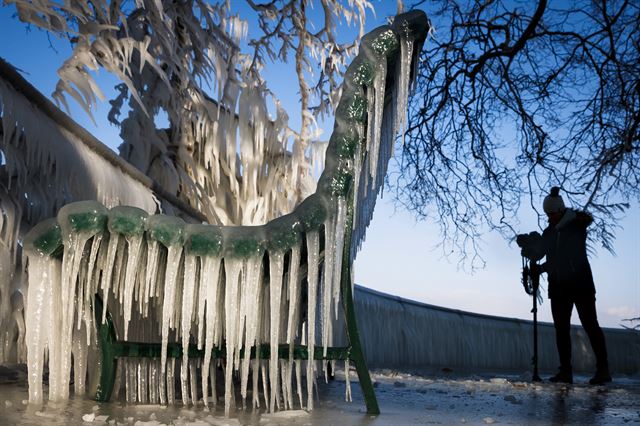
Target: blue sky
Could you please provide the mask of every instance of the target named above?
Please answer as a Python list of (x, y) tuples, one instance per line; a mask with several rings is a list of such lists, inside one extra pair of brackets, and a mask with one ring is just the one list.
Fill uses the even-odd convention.
[[(418, 222), (408, 211), (394, 211), (391, 194), (387, 194), (378, 204), (364, 244), (355, 264), (355, 277), (358, 284), (401, 296), (441, 306), (493, 315), (530, 319), (531, 297), (525, 294), (520, 283), (521, 260), (518, 247), (495, 234), (485, 234), (482, 245), (487, 267), (472, 274), (459, 270), (455, 253), (446, 258), (436, 245), (441, 240), (436, 225), (429, 222)], [(621, 223), (622, 227), (614, 244), (617, 255), (599, 249), (591, 259), (597, 290), (597, 306), (601, 324), (608, 327), (620, 327), (621, 319), (640, 315), (640, 266), (638, 261), (640, 249), (640, 216), (636, 203)], [(28, 31), (25, 26), (12, 17), (14, 11), (13, 7), (0, 7), (0, 56), (22, 70), (29, 81), (47, 96), (53, 91), (56, 81), (55, 71), (67, 55), (69, 48), (62, 42), (52, 39), (53, 49), (44, 33), (35, 29)], [(70, 100), (71, 116), (98, 138), (114, 149), (120, 142), (117, 129), (106, 122), (109, 103), (103, 102), (94, 113), (98, 126), (94, 125), (86, 114)], [(270, 80), (272, 87), (280, 96), (291, 117), (292, 126), (297, 122), (298, 97), (288, 78), (283, 78), (288, 70), (294, 76), (292, 66), (277, 65), (266, 77), (279, 76)], [(368, 16), (367, 31), (384, 23), (386, 16), (394, 12), (395, 2), (374, 2), (378, 17)], [(523, 233), (539, 228), (535, 219), (526, 206), (522, 208), (523, 219), (518, 229)], [(99, 76), (99, 82), (108, 99), (112, 97), (115, 79), (102, 70)], [(539, 314), (542, 321), (551, 321), (549, 303), (546, 297)], [(327, 140), (334, 120), (329, 120), (323, 126)], [(573, 322), (578, 323), (577, 314), (573, 314)]]

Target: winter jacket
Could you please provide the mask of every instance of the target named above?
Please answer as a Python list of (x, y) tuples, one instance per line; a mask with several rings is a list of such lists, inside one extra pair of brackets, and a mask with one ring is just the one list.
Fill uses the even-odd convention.
[(544, 230), (542, 235), (546, 257), (546, 261), (542, 268), (548, 273), (548, 288), (549, 298), (560, 297), (572, 298), (591, 297), (595, 296), (595, 288), (591, 268), (588, 260), (586, 247), (587, 229), (593, 219), (588, 213), (567, 209), (558, 224), (549, 226)]

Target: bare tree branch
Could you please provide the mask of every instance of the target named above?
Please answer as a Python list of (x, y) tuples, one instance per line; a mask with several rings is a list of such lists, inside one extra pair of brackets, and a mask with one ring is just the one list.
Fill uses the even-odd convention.
[(398, 175), (391, 179), (396, 185), (398, 201), (422, 218), (431, 217), (440, 224), (444, 241), (458, 251), (464, 260), (477, 259), (476, 246), (471, 242), (489, 230), (498, 230), (508, 239), (513, 238), (519, 207), (526, 201), (537, 210), (541, 196), (551, 185), (559, 185), (569, 196), (572, 205), (592, 211), (596, 221), (592, 238), (611, 251), (617, 222), (631, 201), (640, 199), (640, 47), (640, 5), (626, 0), (573, 1), (560, 3), (507, 1), (474, 1), (466, 3), (442, 0), (413, 4), (427, 9), (438, 31), (423, 52), (415, 93), (410, 104), (410, 120), (399, 160)]

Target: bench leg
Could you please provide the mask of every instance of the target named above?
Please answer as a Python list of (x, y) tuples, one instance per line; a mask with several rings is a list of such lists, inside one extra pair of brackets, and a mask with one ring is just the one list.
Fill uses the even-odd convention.
[(351, 350), (349, 358), (354, 362), (367, 409), (367, 413), (373, 415), (379, 415), (380, 411), (372, 382), (369, 371), (366, 364), (360, 341), (355, 315), (352, 288), (350, 280), (350, 272), (347, 267), (347, 278), (343, 267), (343, 304), (346, 320), (347, 333)]
[(102, 301), (96, 295), (94, 308), (96, 319), (99, 347), (101, 354), (101, 372), (98, 386), (95, 397), (96, 401), (103, 402), (109, 401), (112, 394), (116, 376), (116, 363), (117, 361), (113, 344), (116, 338), (115, 333), (111, 319), (108, 316), (105, 323), (101, 325)]

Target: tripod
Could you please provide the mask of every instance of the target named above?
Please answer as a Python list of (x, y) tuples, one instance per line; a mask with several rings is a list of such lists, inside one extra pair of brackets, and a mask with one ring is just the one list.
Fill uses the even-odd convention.
[(533, 351), (532, 362), (533, 368), (532, 381), (535, 382), (542, 381), (538, 372), (538, 350), (537, 315), (537, 301), (540, 276), (540, 270), (536, 261), (530, 260), (522, 256), (523, 269), (522, 272), (522, 283), (526, 293), (532, 296), (533, 302), (533, 307), (531, 311), (533, 314)]

